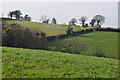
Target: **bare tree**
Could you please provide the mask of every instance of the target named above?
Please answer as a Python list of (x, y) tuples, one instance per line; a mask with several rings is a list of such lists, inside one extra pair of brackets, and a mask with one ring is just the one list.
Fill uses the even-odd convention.
[(19, 20), (20, 16), (21, 14), (22, 16), (22, 12), (20, 10), (17, 10), (13, 11), (13, 12), (17, 20)]
[(47, 16), (46, 15), (42, 15), (40, 19), (40, 23), (41, 21), (42, 23), (47, 20)]
[(14, 14), (14, 12), (13, 11), (9, 11), (8, 16), (9, 17), (10, 16), (11, 20)]
[(24, 17), (24, 20), (27, 21), (31, 21), (31, 17), (30, 16), (26, 14)]
[(105, 21), (105, 17), (101, 15), (97, 15), (93, 17), (94, 21), (95, 19), (98, 26), (103, 24)]
[(91, 26), (93, 27), (96, 21), (95, 19), (92, 19), (90, 23)]
[(74, 27), (76, 22), (77, 24), (77, 19), (73, 18), (69, 21), (69, 25), (74, 25)]
[(85, 25), (86, 20), (87, 22), (87, 17), (83, 16), (79, 19), (80, 23), (81, 21), (82, 23), (83, 28)]

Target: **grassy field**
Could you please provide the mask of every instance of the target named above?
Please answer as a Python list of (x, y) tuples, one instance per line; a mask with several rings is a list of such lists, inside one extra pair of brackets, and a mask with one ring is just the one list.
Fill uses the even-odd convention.
[[(10, 24), (14, 23), (19, 24), (27, 28), (29, 28), (40, 32), (41, 31), (45, 32), (47, 35), (45, 36), (51, 36), (63, 34), (66, 34), (66, 31), (68, 27), (66, 26), (68, 25), (56, 24), (52, 24), (40, 23), (36, 22), (24, 21), (10, 20), (8, 21), (4, 21), (8, 24)], [(80, 27), (70, 26), (73, 27), (73, 31), (77, 31), (83, 29), (91, 28), (93, 27), (82, 28), (84, 27)]]
[(117, 78), (118, 76), (118, 60), (114, 59), (105, 58), (93, 57), (88, 56), (71, 54), (58, 52), (49, 51), (39, 50), (24, 49), (20, 48), (16, 48), (2, 47), (2, 54), (3, 58), (2, 69), (2, 74), (3, 78)]
[(54, 50), (58, 48), (60, 48), (60, 46), (58, 46), (60, 42), (64, 42), (66, 40), (71, 40), (75, 39), (77, 41), (81, 42), (86, 43), (86, 50), (80, 54), (91, 55), (92, 55), (99, 52), (103, 53), (105, 56), (106, 57), (114, 58), (118, 58), (118, 49), (119, 51), (118, 46), (118, 34), (120, 33), (116, 32), (106, 32), (98, 31), (100, 32), (95, 31), (95, 32), (85, 34), (77, 36), (76, 36), (62, 40), (55, 41), (50, 43), (49, 46), (50, 49), (53, 49), (54, 47)]

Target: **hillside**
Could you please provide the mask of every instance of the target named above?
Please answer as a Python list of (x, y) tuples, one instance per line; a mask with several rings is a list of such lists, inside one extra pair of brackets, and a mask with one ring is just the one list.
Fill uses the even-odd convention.
[[(7, 22), (5, 23), (10, 24), (14, 23), (22, 25), (24, 27), (32, 29), (40, 32), (41, 31), (45, 32), (47, 35), (45, 36), (51, 36), (63, 34), (66, 34), (66, 31), (68, 27), (67, 25), (59, 24), (49, 24), (36, 22), (24, 21), (10, 20), (6, 21), (3, 22)], [(74, 28), (72, 29), (75, 31), (77, 31), (85, 28), (81, 27), (80, 27), (70, 26)], [(89, 28), (93, 28), (91, 27), (86, 27)]]
[(78, 55), (65, 53), (49, 51), (39, 50), (35, 50), (18, 48), (2, 47), (3, 55), (3, 62), (2, 66), (3, 66), (2, 72), (3, 78), (86, 78), (116, 78), (118, 77), (117, 72), (118, 74), (118, 60), (114, 59), (103, 58), (86, 56), (82, 55)]
[(56, 50), (65, 51), (66, 49), (63, 50), (63, 46), (62, 45), (60, 46), (61, 43), (63, 43), (67, 45), (66, 42), (66, 40), (68, 44), (69, 43), (71, 42), (69, 41), (74, 42), (72, 41), (80, 43), (85, 43), (86, 45), (86, 50), (84, 50), (81, 54), (94, 56), (95, 54), (99, 54), (99, 53), (103, 55), (108, 58), (116, 58), (117, 60), (118, 56), (118, 49), (119, 51), (118, 47), (119, 49), (118, 44), (118, 34), (120, 33), (116, 32), (109, 32), (95, 31), (95, 32), (84, 34), (76, 36), (74, 36), (70, 38), (60, 40), (54, 41), (50, 43), (49, 44), (49, 49), (52, 50)]

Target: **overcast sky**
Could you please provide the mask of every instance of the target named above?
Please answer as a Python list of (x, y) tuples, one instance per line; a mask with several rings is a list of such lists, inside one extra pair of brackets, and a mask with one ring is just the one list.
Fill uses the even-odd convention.
[(69, 22), (71, 18), (75, 18), (78, 19), (83, 16), (89, 17), (88, 18), (88, 22), (96, 15), (103, 15), (106, 19), (104, 25), (104, 26), (117, 27), (118, 27), (118, 3), (116, 2), (6, 2), (2, 3), (2, 11), (4, 14), (4, 16), (6, 16), (8, 12), (14, 10), (18, 9), (22, 11), (22, 14), (27, 14), (32, 17), (32, 21), (39, 21), (39, 20), (42, 15), (46, 15), (49, 18), (55, 17), (56, 18), (58, 23), (67, 23)]

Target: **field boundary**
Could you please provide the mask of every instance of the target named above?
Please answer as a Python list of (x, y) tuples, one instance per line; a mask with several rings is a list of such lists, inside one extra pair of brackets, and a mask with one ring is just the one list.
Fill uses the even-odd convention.
[(68, 34), (63, 34), (54, 36), (50, 36), (46, 37), (47, 40), (51, 40), (62, 39), (67, 38), (72, 36), (76, 36), (88, 33), (94, 32), (94, 30), (92, 29), (88, 29), (84, 30), (75, 31), (71, 34), (70, 35)]

